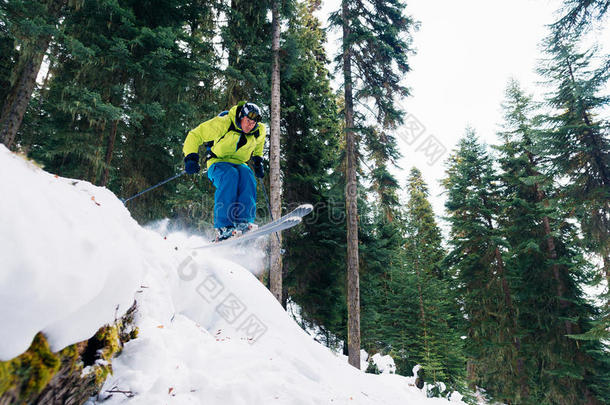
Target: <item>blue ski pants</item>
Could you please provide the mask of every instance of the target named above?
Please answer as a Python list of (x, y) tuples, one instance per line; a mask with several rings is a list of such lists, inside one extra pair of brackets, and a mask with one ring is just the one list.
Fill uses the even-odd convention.
[(217, 228), (231, 226), (238, 223), (247, 222), (254, 222), (256, 215), (256, 180), (252, 171), (246, 164), (236, 164), (225, 162), (216, 162), (209, 167), (207, 174), (215, 187), (214, 227)]

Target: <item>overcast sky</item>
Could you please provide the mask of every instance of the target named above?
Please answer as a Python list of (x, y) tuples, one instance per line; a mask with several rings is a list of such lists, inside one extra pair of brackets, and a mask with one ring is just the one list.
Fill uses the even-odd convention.
[[(421, 170), (429, 187), (436, 215), (444, 215), (444, 196), (439, 195), (442, 191), (438, 183), (444, 175), (444, 162), (469, 125), (488, 143), (496, 143), (496, 134), (501, 118), (501, 105), (508, 80), (512, 77), (518, 80), (528, 92), (540, 92), (535, 84), (539, 79), (534, 72), (538, 61), (542, 56), (540, 45), (548, 31), (546, 25), (556, 20), (555, 12), (563, 2), (554, 0), (407, 0), (407, 13), (422, 24), (414, 36), (414, 44), (418, 53), (411, 57), (411, 71), (406, 77), (406, 84), (412, 89), (412, 96), (401, 102), (407, 112), (406, 125), (397, 134), (400, 149), (404, 156), (400, 163), (403, 170), (396, 173), (403, 187), (411, 167), (416, 166)], [(323, 18), (328, 12), (339, 8), (338, 0), (325, 0), (319, 16)], [(337, 33), (331, 33), (327, 50), (334, 53), (337, 48)], [(595, 38), (610, 43), (610, 28), (596, 33)]]

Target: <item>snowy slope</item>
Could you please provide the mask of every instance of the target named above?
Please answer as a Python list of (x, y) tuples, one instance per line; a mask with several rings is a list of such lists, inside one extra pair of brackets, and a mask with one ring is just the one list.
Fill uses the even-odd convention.
[(2, 217), (0, 242), (0, 361), (12, 358), (27, 349), (35, 333), (40, 330), (46, 334), (55, 350), (90, 337), (98, 328), (120, 316), (137, 298), (139, 337), (127, 343), (121, 355), (113, 361), (114, 374), (105, 382), (100, 399), (109, 397), (108, 391), (121, 391), (102, 403), (161, 404), (420, 404), (447, 403), (445, 399), (428, 399), (423, 392), (414, 387), (414, 379), (391, 374), (371, 375), (355, 369), (304, 333), (252, 273), (262, 266), (263, 255), (256, 251), (194, 251), (187, 248), (205, 243), (201, 238), (180, 233), (162, 234), (139, 227), (118, 199), (109, 191), (81, 181), (60, 178), (47, 173), (9, 152), (0, 144), (0, 210)]

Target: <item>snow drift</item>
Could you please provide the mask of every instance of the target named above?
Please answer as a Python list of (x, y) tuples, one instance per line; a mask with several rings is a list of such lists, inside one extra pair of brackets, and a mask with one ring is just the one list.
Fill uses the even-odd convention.
[[(430, 399), (414, 386), (414, 379), (391, 374), (371, 375), (355, 369), (303, 331), (252, 273), (262, 265), (263, 254), (255, 250), (199, 251), (188, 248), (206, 243), (201, 237), (184, 233), (161, 234), (141, 227), (132, 219), (123, 204), (108, 190), (83, 181), (61, 178), (45, 172), (0, 146), (0, 210), (2, 217), (0, 242), (0, 360), (8, 360), (25, 351), (39, 330), (46, 335), (54, 351), (89, 338), (102, 326), (121, 316), (136, 299), (138, 303), (137, 323), (140, 337), (127, 343), (121, 355), (113, 361), (114, 374), (107, 380), (99, 397), (108, 403), (153, 404), (318, 404), (322, 403), (369, 404), (396, 404), (447, 403), (445, 399)], [(460, 395), (456, 393), (453, 400), (459, 402)]]

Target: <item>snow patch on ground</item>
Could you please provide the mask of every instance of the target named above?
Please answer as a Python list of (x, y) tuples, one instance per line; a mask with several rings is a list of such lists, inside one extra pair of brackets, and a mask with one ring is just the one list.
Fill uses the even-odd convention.
[[(122, 203), (108, 190), (83, 181), (61, 178), (45, 172), (0, 146), (0, 211), (3, 215), (0, 239), (0, 360), (8, 360), (25, 351), (38, 331), (44, 331), (55, 352), (66, 346), (89, 338), (102, 326), (121, 316), (136, 299), (138, 303), (136, 318), (140, 336), (126, 344), (121, 355), (113, 361), (113, 375), (106, 381), (99, 397), (90, 399), (90, 404), (107, 398), (106, 404), (321, 404), (420, 404), (447, 403), (444, 399), (429, 398), (414, 386), (414, 377), (408, 378), (389, 373), (379, 375), (367, 374), (348, 365), (343, 357), (335, 355), (304, 332), (253, 274), (262, 268), (264, 256), (261, 252), (206, 250), (197, 251), (189, 248), (207, 243), (202, 237), (184, 232), (158, 232), (138, 226)], [(390, 365), (380, 357), (378, 366)]]

